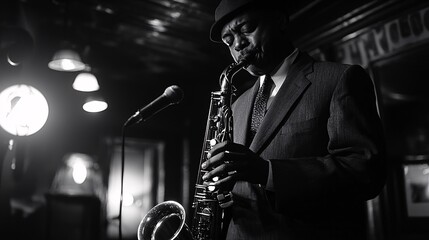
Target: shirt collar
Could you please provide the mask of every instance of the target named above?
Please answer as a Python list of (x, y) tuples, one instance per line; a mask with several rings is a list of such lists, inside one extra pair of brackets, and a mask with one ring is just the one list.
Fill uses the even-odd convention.
[[(286, 78), (289, 69), (292, 64), (296, 58), (299, 52), (297, 48), (295, 48), (293, 52), (284, 59), (279, 68), (272, 74), (271, 73), (271, 77), (273, 81), (275, 86), (274, 88), (278, 90), (283, 83)], [(265, 74), (264, 76), (261, 76), (260, 86), (262, 86), (263, 82), (265, 78)]]

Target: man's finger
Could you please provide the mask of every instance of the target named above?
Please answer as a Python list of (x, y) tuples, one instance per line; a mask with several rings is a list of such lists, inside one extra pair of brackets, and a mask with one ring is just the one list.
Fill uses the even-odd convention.
[(210, 158), (206, 159), (208, 160), (204, 162), (201, 167), (204, 169), (212, 168), (218, 166), (224, 162), (225, 154), (225, 152), (221, 152), (220, 154), (214, 155)]
[(208, 152), (207, 157), (209, 158), (224, 151), (227, 147), (229, 145), (229, 141), (223, 141), (225, 142), (221, 142), (213, 146), (213, 148)]

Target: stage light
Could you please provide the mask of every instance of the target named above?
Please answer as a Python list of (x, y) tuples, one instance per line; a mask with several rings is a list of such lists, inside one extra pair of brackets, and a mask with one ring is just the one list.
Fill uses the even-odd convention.
[(0, 124), (3, 129), (9, 133), (18, 136), (26, 136), (31, 135), (39, 131), (43, 127), (47, 120), (49, 113), (49, 109), (47, 101), (41, 92), (31, 86), (20, 84), (22, 85), (15, 85), (7, 88), (0, 93)]

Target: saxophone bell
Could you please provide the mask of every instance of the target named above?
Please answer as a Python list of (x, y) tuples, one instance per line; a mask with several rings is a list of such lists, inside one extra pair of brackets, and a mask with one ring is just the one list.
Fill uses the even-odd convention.
[(185, 222), (186, 218), (186, 214), (183, 206), (178, 203), (174, 201), (167, 201), (159, 204), (152, 208), (145, 216), (141, 221), (138, 227), (137, 236), (139, 240), (156, 240), (154, 239), (162, 240), (166, 239), (173, 240), (193, 240), (191, 232)]

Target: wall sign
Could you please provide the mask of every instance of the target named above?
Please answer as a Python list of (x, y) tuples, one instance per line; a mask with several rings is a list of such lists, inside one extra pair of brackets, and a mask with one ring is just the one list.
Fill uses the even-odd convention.
[(358, 34), (352, 33), (344, 38), (348, 40), (335, 44), (334, 49), (336, 60), (343, 63), (353, 64), (357, 64), (367, 67), (369, 62), (379, 59), (387, 55), (394, 53), (407, 46), (414, 44), (418, 44), (429, 41), (429, 7), (400, 16), (388, 22), (372, 27), (368, 30)]

